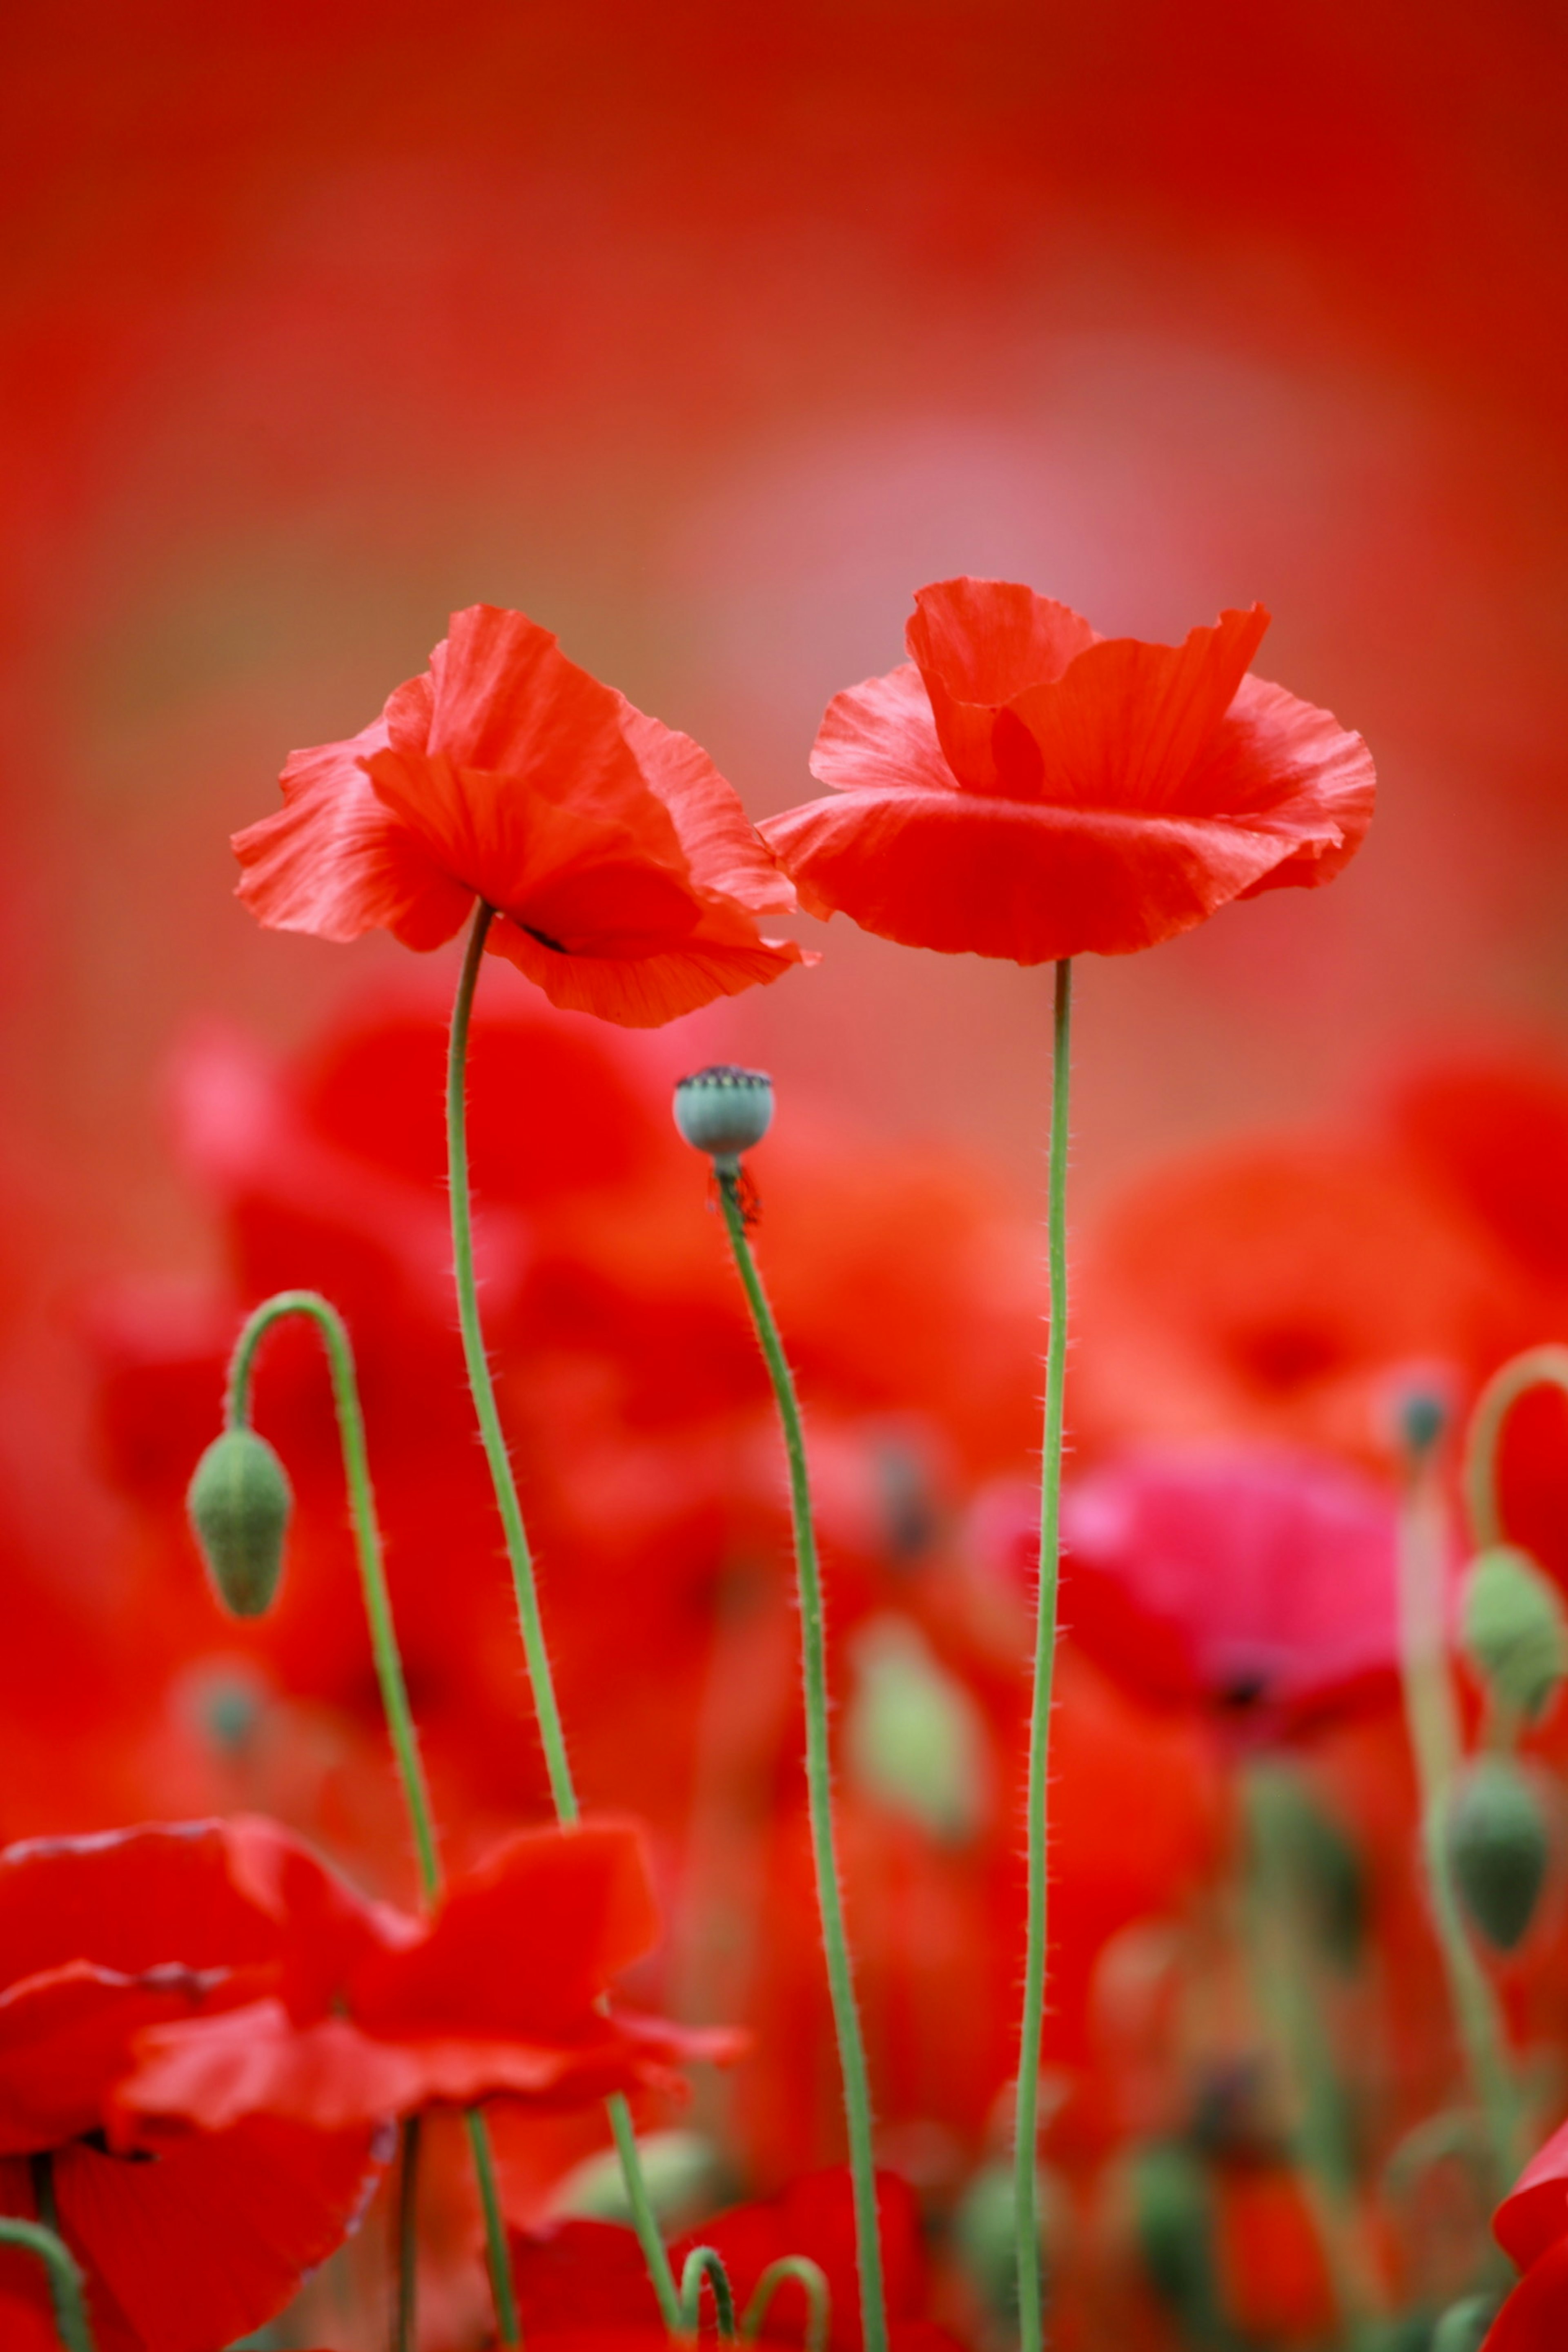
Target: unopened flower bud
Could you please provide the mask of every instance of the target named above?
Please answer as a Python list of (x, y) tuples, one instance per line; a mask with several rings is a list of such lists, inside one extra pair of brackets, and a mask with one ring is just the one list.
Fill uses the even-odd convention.
[(1479, 2352), (1497, 2316), (1499, 2305), (1495, 2295), (1477, 2295), (1450, 2305), (1442, 2315), (1430, 2339), (1430, 2352)]
[[(725, 2201), (731, 2188), (720, 2150), (710, 2139), (694, 2131), (673, 2128), (639, 2134), (637, 2144), (644, 2182), (655, 2213), (665, 2229), (677, 2231)], [(612, 2149), (584, 2158), (560, 2181), (552, 2201), (554, 2218), (595, 2221), (630, 2226), (634, 2219), (620, 2158)]]
[(979, 1832), (987, 1809), (984, 1730), (979, 1708), (968, 1690), (942, 1666), (911, 1621), (890, 1613), (866, 1625), (855, 1643), (856, 1686), (845, 1717), (845, 1759), (853, 1780), (867, 1794), (921, 1824), (934, 1838), (961, 1844)]
[(1136, 2240), (1146, 2274), (1159, 2297), (1188, 2330), (1200, 2336), (1214, 2333), (1220, 2308), (1214, 2251), (1213, 2201), (1206, 2170), (1195, 2156), (1177, 2142), (1143, 2147), (1134, 2158), (1129, 2173), (1129, 2189)]
[(1536, 1792), (1520, 1769), (1507, 1759), (1489, 1755), (1469, 1767), (1449, 1803), (1444, 1828), (1448, 1864), (1464, 1906), (1479, 1934), (1495, 1949), (1507, 1954), (1519, 1945), (1535, 1915), (1550, 1857), (1550, 1832)]
[(292, 1499), (289, 1478), (276, 1450), (253, 1430), (244, 1426), (227, 1429), (205, 1450), (188, 1488), (187, 1507), (193, 1528), (219, 1601), (236, 1617), (258, 1617), (270, 1607), (279, 1582)]
[[(1011, 2162), (992, 2162), (973, 2175), (952, 2215), (952, 2244), (962, 2271), (987, 2311), (1011, 2329), (1016, 2329), (1018, 2310), (1016, 2179)], [(1056, 2199), (1048, 2175), (1037, 2171), (1037, 2210), (1040, 2220), (1043, 2263)]]
[(1468, 1574), (1462, 1599), (1462, 1639), (1465, 1651), (1494, 1697), (1515, 1713), (1532, 1720), (1543, 1715), (1568, 1669), (1568, 1612), (1555, 1585), (1527, 1552), (1510, 1546), (1497, 1546), (1479, 1554)]
[(771, 1124), (773, 1109), (773, 1082), (769, 1075), (730, 1065), (710, 1066), (679, 1081), (674, 1093), (674, 1118), (683, 1139), (694, 1148), (722, 1160), (733, 1161), (763, 1139)]

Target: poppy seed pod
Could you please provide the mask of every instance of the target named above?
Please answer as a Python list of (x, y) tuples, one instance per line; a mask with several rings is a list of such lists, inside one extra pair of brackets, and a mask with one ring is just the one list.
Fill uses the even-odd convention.
[(274, 1599), (281, 1570), (284, 1542), (292, 1504), (291, 1487), (285, 1468), (273, 1447), (252, 1429), (242, 1426), (226, 1430), (205, 1451), (186, 1493), (189, 1517), (217, 1596), (227, 1612), (240, 1618), (265, 1614)]
[(1520, 1944), (1535, 1914), (1550, 1858), (1550, 1833), (1536, 1793), (1517, 1766), (1496, 1756), (1482, 1758), (1468, 1770), (1447, 1809), (1444, 1832), (1449, 1866), (1467, 1912), (1479, 1935), (1498, 1952), (1510, 1953)]
[(773, 1082), (769, 1075), (730, 1065), (710, 1066), (677, 1082), (673, 1104), (675, 1121), (684, 1139), (694, 1148), (731, 1162), (763, 1140), (771, 1125), (773, 1109)]
[(1467, 1654), (1495, 1701), (1532, 1721), (1544, 1714), (1568, 1668), (1568, 1614), (1556, 1587), (1526, 1551), (1499, 1545), (1481, 1553), (1473, 1563), (1465, 1584), (1462, 1604), (1462, 1641)]

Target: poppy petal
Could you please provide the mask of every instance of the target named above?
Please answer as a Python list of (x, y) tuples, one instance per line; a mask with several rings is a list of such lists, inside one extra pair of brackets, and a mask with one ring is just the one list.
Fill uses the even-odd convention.
[(649, 781), (670, 813), (695, 883), (704, 892), (757, 913), (795, 912), (796, 901), (793, 886), (762, 840), (734, 793), (701, 746), (689, 737), (665, 725), (620, 698), (622, 730)]
[(222, 1977), (170, 1968), (137, 1980), (79, 1962), (8, 1988), (0, 1998), (0, 2151), (10, 2155), (42, 2150), (100, 2127), (112, 2087), (127, 2070), (132, 2039), (149, 2026), (189, 2015), (201, 2008)]
[(1099, 641), (1096, 632), (1078, 614), (1019, 583), (961, 577), (921, 590), (906, 634), (907, 647), (921, 674), (940, 741), (950, 767), (964, 789), (993, 793), (1000, 785), (993, 738), (997, 709), (1030, 688), (1055, 683), (1076, 656)]
[(1493, 2217), (1493, 2231), (1499, 2243), (1521, 2270), (1530, 2270), (1558, 2240), (1568, 2234), (1568, 2126), (1566, 2123), (1536, 2152)]
[(1563, 2236), (1535, 2262), (1504, 2304), (1485, 2339), (1481, 2352), (1558, 2352), (1568, 2338), (1568, 2235)]
[(1066, 809), (1037, 802), (882, 789), (815, 802), (764, 822), (760, 830), (789, 868), (806, 909), (824, 917), (837, 909), (882, 937), (945, 952), (969, 951), (1033, 964), (1087, 952), (1134, 952), (1194, 927), (1312, 841), (1337, 846), (1341, 835), (1331, 819), (1272, 814), (1251, 824), (1173, 814), (1147, 815), (1121, 810)]
[(709, 941), (698, 930), (688, 946), (677, 951), (622, 959), (560, 952), (510, 922), (498, 922), (491, 930), (489, 947), (519, 968), (559, 1009), (584, 1012), (633, 1028), (658, 1026), (721, 997), (774, 981), (794, 967), (815, 964), (820, 958), (795, 942), (758, 937), (750, 942)]
[(395, 822), (365, 774), (362, 761), (386, 747), (385, 721), (378, 719), (353, 739), (294, 752), (282, 772), (283, 809), (233, 835), (232, 845), (244, 871), (237, 894), (261, 921), (273, 928), (304, 930), (338, 942), (353, 940), (373, 928), (385, 927), (411, 948), (430, 950), (454, 935), (466, 919), (473, 896), (431, 863), (419, 842)]
[[(917, 790), (952, 794), (959, 785), (942, 751), (927, 687), (914, 665), (903, 665), (883, 677), (869, 678), (833, 698), (824, 716), (810, 759), (810, 771), (819, 781), (838, 791)], [(771, 840), (774, 820), (759, 827), (764, 840)]]

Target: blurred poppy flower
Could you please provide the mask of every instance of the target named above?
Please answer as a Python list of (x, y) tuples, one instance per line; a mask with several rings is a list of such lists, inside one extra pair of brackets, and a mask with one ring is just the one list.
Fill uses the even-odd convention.
[[(48, 2156), (61, 2231), (84, 2269), (100, 2352), (204, 2352), (268, 2320), (349, 2228), (378, 2169), (367, 2121), (328, 2132), (270, 2116), (161, 2143), (155, 2156), (128, 2126), (114, 2095), (145, 2029), (219, 2007), (277, 1956), (279, 1924), (249, 1865), (264, 1828), (195, 1823), (11, 1846), (0, 1860), (0, 2211), (37, 2217), (37, 2158)], [(47, 2308), (38, 2267), (8, 2252), (0, 2262), (0, 2312), (10, 2296), (26, 2309)]]
[[(774, 2197), (722, 2211), (671, 2244), (671, 2256), (678, 2277), (686, 2256), (699, 2244), (714, 2248), (723, 2260), (740, 2313), (743, 2313), (765, 2270), (786, 2255), (805, 2256), (823, 2272), (829, 2292), (828, 2352), (859, 2352), (862, 2342), (851, 2187), (847, 2168), (835, 2168), (797, 2178)], [(527, 2338), (554, 2341), (570, 2332), (657, 2325), (657, 2307), (636, 2240), (624, 2228), (573, 2220), (536, 2236), (515, 2235), (512, 2242), (521, 2313)], [(948, 2346), (952, 2340), (925, 2318), (929, 2283), (915, 2196), (904, 2179), (886, 2170), (876, 2177), (890, 2342), (902, 2352)], [(801, 2289), (785, 2285), (777, 2292), (766, 2311), (762, 2339), (799, 2343)]]
[(1375, 778), (1366, 746), (1328, 715), (1247, 672), (1269, 617), (1258, 605), (1190, 632), (1180, 648), (1100, 637), (1079, 615), (1017, 583), (960, 577), (920, 590), (905, 638), (912, 663), (839, 694), (828, 707), (812, 757), (812, 773), (838, 793), (770, 819), (762, 829), (816, 915), (843, 910), (865, 929), (906, 944), (1039, 963), (1083, 952), (1124, 953), (1150, 947), (1194, 926), (1237, 898), (1333, 879), (1357, 849), (1371, 820)]
[(296, 753), (283, 771), (284, 810), (234, 836), (244, 875), (238, 893), (264, 924), (346, 941), (384, 927), (412, 949), (431, 950), (455, 936), (478, 899), (497, 910), (487, 945), (512, 961), (555, 1003), (634, 1026), (654, 1025), (810, 960), (796, 943), (763, 939), (753, 916), (793, 909), (794, 895), (726, 782), (697, 743), (648, 717), (566, 658), (552, 635), (520, 614), (479, 604), (456, 614), (426, 673), (395, 689), (380, 717), (353, 738)]
[[(1142, 1452), (1108, 1461), (1069, 1485), (1062, 1503), (1067, 1605), (1075, 1637), (1109, 1674), (1151, 1701), (1203, 1707), (1252, 1733), (1277, 1735), (1313, 1716), (1360, 1698), (1384, 1698), (1396, 1685), (1398, 1671), (1397, 1511), (1393, 1497), (1355, 1470), (1331, 1459), (1267, 1448), (1183, 1453)], [(1033, 1528), (1020, 1525), (1020, 1542), (1038, 1546)]]
[(649, 1948), (658, 1927), (639, 1835), (631, 1824), (605, 1822), (519, 1833), (450, 1886), (426, 1922), (363, 1901), (300, 1844), (269, 1824), (255, 1821), (223, 1828), (246, 1877), (263, 1885), (281, 1921), (282, 1941), (271, 1971), (245, 1988), (249, 1997), (216, 2016), (151, 2025), (138, 2042), (138, 2066), (119, 2092), (122, 2109), (144, 2130), (170, 2119), (217, 2131), (254, 2115), (282, 2116), (329, 2131), (439, 2103), (465, 2105), (500, 2094), (547, 2107), (569, 2106), (643, 2083), (666, 2084), (679, 2056), (730, 2054), (731, 2037), (693, 2035), (605, 2007), (608, 1981)]

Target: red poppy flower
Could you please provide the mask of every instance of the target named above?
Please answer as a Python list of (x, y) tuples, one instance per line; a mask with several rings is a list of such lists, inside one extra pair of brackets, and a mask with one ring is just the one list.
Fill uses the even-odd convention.
[(1396, 1685), (1398, 1670), (1397, 1512), (1392, 1496), (1346, 1465), (1277, 1449), (1135, 1454), (1105, 1464), (1068, 1486), (1063, 1507), (1067, 1604), (1075, 1636), (1109, 1673), (1155, 1702), (1196, 1705), (1228, 1717), (1238, 1729), (1279, 1733), (1313, 1715), (1359, 1697), (1384, 1697)]
[(500, 2094), (547, 2108), (573, 2106), (641, 2084), (667, 2084), (680, 2056), (731, 2054), (732, 2036), (695, 2034), (605, 2008), (608, 1980), (650, 1948), (658, 1928), (639, 1834), (631, 1824), (605, 1822), (519, 1833), (451, 1885), (427, 1922), (362, 1900), (302, 1846), (267, 1822), (223, 1824), (237, 1871), (279, 1922), (282, 1941), (270, 1970), (246, 1988), (253, 1997), (216, 2015), (153, 2024), (138, 2038), (139, 2066), (120, 2090), (121, 2106), (143, 2132), (169, 2119), (218, 2131), (253, 2116), (280, 2116), (330, 2131), (440, 2103), (464, 2105)]
[(763, 939), (753, 916), (792, 910), (795, 897), (725, 782), (697, 743), (647, 716), (563, 656), (552, 635), (519, 614), (480, 604), (456, 614), (426, 673), (395, 689), (380, 718), (353, 738), (294, 754), (282, 773), (285, 809), (234, 837), (244, 873), (238, 894), (265, 924), (344, 941), (384, 927), (409, 947), (428, 950), (455, 936), (479, 898), (497, 910), (488, 945), (514, 962), (556, 1003), (634, 1026), (651, 1026), (810, 960), (795, 943)]
[(1322, 712), (1247, 672), (1269, 617), (1259, 605), (1191, 632), (1179, 648), (1101, 637), (1076, 614), (1017, 583), (961, 578), (920, 590), (905, 639), (913, 662), (838, 695), (829, 706), (812, 756), (812, 772), (840, 796), (790, 810), (762, 827), (814, 914), (844, 911), (865, 929), (906, 944), (1039, 963), (1083, 952), (1127, 953), (1194, 928), (1232, 899), (1286, 886), (1315, 886), (1334, 878), (1358, 847), (1371, 820), (1375, 776), (1364, 743)]
[[(145, 2028), (231, 2001), (277, 1955), (279, 1925), (244, 1865), (257, 1845), (245, 1832), (201, 1823), (16, 1845), (0, 1855), (0, 2211), (37, 2218), (36, 2187), (28, 2158), (49, 2155), (62, 2234), (84, 2268), (100, 2352), (204, 2352), (265, 2322), (291, 2297), (301, 2275), (338, 2244), (375, 2177), (372, 2131), (365, 2123), (327, 2133), (271, 2116), (161, 2144), (155, 2154), (126, 2131), (113, 2095)], [(38, 2266), (9, 2253), (0, 2267), (0, 2312), (10, 2297), (37, 2313), (47, 2307)]]

